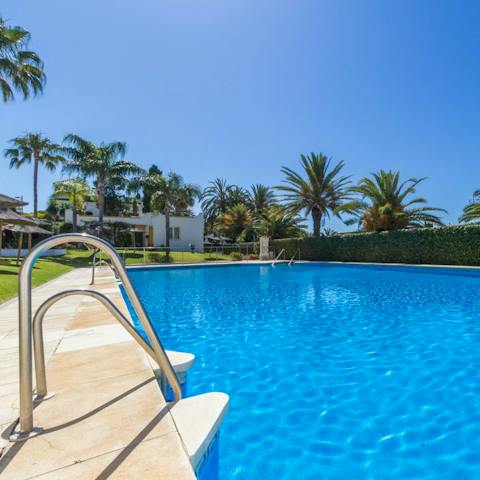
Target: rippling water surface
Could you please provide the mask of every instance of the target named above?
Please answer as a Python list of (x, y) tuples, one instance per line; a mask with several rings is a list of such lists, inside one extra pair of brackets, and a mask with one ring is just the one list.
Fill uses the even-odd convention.
[(298, 264), (294, 267), (257, 265), (130, 270), (130, 274), (166, 348), (195, 353), (197, 360), (189, 375), (189, 395), (222, 390), (230, 395), (232, 402), (221, 433), (220, 479), (225, 480), (276, 480), (280, 479), (343, 480), (480, 479), (480, 276), (474, 271), (462, 270)]

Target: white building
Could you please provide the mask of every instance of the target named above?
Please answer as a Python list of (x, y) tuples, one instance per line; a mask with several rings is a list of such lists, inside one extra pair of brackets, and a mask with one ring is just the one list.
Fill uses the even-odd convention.
[[(104, 216), (104, 223), (120, 222), (132, 225), (135, 231), (137, 245), (143, 244), (145, 246), (166, 246), (165, 216), (163, 214), (151, 213), (141, 213), (141, 205), (140, 212), (137, 216)], [(204, 219), (202, 214), (191, 217), (184, 217), (170, 216), (170, 249), (178, 251), (191, 251), (192, 245), (196, 252), (203, 252), (204, 234)], [(90, 213), (86, 215), (77, 214), (77, 223), (79, 227), (83, 226), (89, 222), (98, 222), (98, 209), (94, 202), (87, 202), (93, 205), (87, 205), (86, 212)], [(73, 217), (72, 209), (65, 209), (65, 223), (72, 223)]]

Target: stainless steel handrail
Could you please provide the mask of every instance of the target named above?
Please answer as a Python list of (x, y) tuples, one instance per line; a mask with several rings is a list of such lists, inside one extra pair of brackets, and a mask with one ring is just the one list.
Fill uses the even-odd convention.
[(275, 266), (275, 264), (278, 260), (282, 254), (283, 253), (285, 252), (285, 249), (281, 249), (280, 253), (277, 256), (272, 263), (272, 266)]
[(288, 266), (292, 266), (290, 265), (292, 264), (294, 260), (297, 255), (298, 254), (300, 253), (300, 249), (297, 249), (295, 253), (288, 263)]
[(33, 429), (32, 369), (32, 288), (31, 275), (32, 269), (38, 257), (44, 252), (56, 246), (67, 243), (82, 243), (99, 249), (109, 257), (122, 283), (134, 309), (151, 344), (156, 359), (172, 388), (176, 400), (180, 399), (182, 395), (179, 381), (147, 314), (130, 280), (120, 257), (112, 246), (107, 242), (97, 237), (85, 234), (61, 234), (47, 239), (37, 244), (24, 259), (19, 274), (19, 354), (20, 414), (20, 434), (18, 439), (27, 438)]
[(40, 305), (33, 318), (33, 342), (36, 382), (36, 391), (37, 399), (39, 400), (48, 395), (47, 386), (45, 360), (43, 338), (43, 324), (44, 318), (48, 310), (57, 302), (67, 297), (79, 295), (84, 296), (88, 296), (96, 299), (105, 306), (108, 311), (112, 314), (134, 339), (154, 361), (158, 363), (155, 354), (153, 350), (138, 332), (128, 319), (113, 303), (108, 297), (101, 293), (96, 291), (84, 289), (73, 289), (60, 292), (50, 297)]
[(94, 285), (95, 281), (95, 276), (96, 268), (97, 266), (101, 266), (102, 264), (107, 266), (111, 269), (115, 276), (117, 278), (117, 274), (115, 270), (110, 263), (109, 263), (105, 260), (101, 258), (100, 259), (97, 264), (96, 257), (96, 256), (99, 250), (95, 249), (93, 254), (92, 261), (92, 273), (90, 285)]

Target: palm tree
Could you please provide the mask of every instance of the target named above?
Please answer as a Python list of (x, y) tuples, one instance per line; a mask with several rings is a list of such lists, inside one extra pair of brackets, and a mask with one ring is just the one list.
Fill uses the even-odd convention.
[(473, 194), (473, 201), (464, 207), (462, 215), (458, 218), (460, 222), (465, 222), (478, 221), (480, 218), (480, 190), (476, 190)]
[(279, 206), (273, 206), (266, 210), (265, 210), (263, 214), (259, 215), (255, 221), (255, 230), (258, 235), (264, 235), (273, 239), (288, 238), (292, 238), (304, 236), (306, 232), (303, 219), (294, 213), (289, 212)]
[(228, 207), (225, 212), (218, 217), (215, 225), (217, 230), (235, 241), (242, 241), (246, 240), (250, 233), (252, 228), (252, 214), (246, 205), (242, 204), (235, 204), (235, 205)]
[(350, 224), (356, 222), (367, 231), (379, 231), (424, 226), (425, 224), (442, 225), (442, 220), (433, 212), (447, 212), (443, 209), (426, 206), (426, 199), (419, 197), (407, 199), (410, 195), (415, 194), (417, 186), (426, 178), (410, 178), (400, 183), (400, 172), (382, 171), (372, 174), (373, 178), (362, 178), (358, 185), (350, 188), (350, 192), (362, 195), (361, 200), (353, 200), (341, 206), (338, 210), (347, 213), (351, 214), (355, 217), (346, 223)]
[(46, 81), (46, 77), (43, 68), (43, 63), (38, 55), (34, 52), (27, 49), (30, 39), (30, 33), (18, 26), (13, 26), (7, 25), (4, 19), (0, 17), (0, 88), (4, 103), (14, 100), (14, 91), (20, 92), (26, 100), (31, 94), (36, 95), (42, 92)]
[(29, 164), (33, 161), (34, 167), (33, 187), (34, 193), (34, 215), (36, 218), (38, 211), (38, 175), (39, 165), (43, 165), (48, 171), (54, 171), (58, 165), (64, 162), (65, 158), (61, 155), (62, 149), (60, 145), (53, 143), (46, 137), (39, 133), (28, 133), (21, 137), (16, 137), (10, 140), (12, 147), (4, 151), (5, 157), (10, 160), (10, 168), (19, 168), (25, 164)]
[(243, 204), (248, 206), (249, 200), (249, 195), (247, 191), (242, 187), (235, 185), (231, 185), (228, 192), (227, 203), (227, 208), (232, 207), (238, 204)]
[(261, 184), (256, 184), (251, 186), (251, 190), (248, 194), (248, 202), (250, 207), (256, 214), (260, 214), (268, 209), (273, 206), (276, 202), (276, 197), (275, 193), (272, 188)]
[(186, 184), (180, 175), (170, 172), (167, 177), (157, 174), (146, 175), (141, 181), (143, 188), (147, 188), (153, 192), (151, 196), (151, 203), (152, 209), (163, 213), (165, 217), (165, 228), (166, 240), (165, 244), (168, 249), (170, 246), (170, 219), (171, 215), (187, 215), (191, 214), (191, 209), (194, 205), (196, 199), (200, 197), (201, 193), (199, 188), (192, 184)]
[(68, 196), (72, 209), (72, 216), (73, 232), (77, 232), (77, 211), (84, 205), (86, 197), (92, 194), (90, 188), (82, 179), (76, 178), (54, 182), (54, 195), (59, 196)]
[(228, 184), (226, 180), (222, 178), (218, 178), (208, 184), (204, 190), (201, 197), (201, 207), (205, 217), (206, 223), (210, 225), (214, 222), (217, 217), (225, 212), (229, 205), (229, 197), (232, 186)]
[[(143, 204), (143, 212), (151, 212), (151, 197), (154, 192), (149, 189), (148, 184), (146, 184), (143, 189), (143, 196), (142, 200)], [(152, 175), (156, 174), (162, 176), (163, 172), (160, 170), (158, 166), (154, 164), (148, 169), (148, 175)]]
[(96, 189), (99, 214), (99, 222), (102, 226), (105, 207), (105, 190), (108, 185), (114, 185), (118, 183), (125, 186), (125, 178), (133, 174), (139, 174), (144, 171), (134, 163), (124, 160), (126, 149), (126, 143), (122, 142), (102, 143), (98, 145), (77, 135), (70, 134), (64, 137), (64, 141), (68, 146), (63, 148), (63, 150), (70, 160), (65, 164), (64, 170), (68, 172), (79, 173), (85, 177), (94, 177)]
[(293, 213), (304, 211), (307, 216), (311, 214), (313, 222), (313, 236), (319, 237), (323, 217), (329, 216), (331, 212), (337, 215), (336, 210), (347, 197), (346, 187), (350, 177), (340, 175), (344, 165), (343, 160), (330, 169), (331, 160), (321, 153), (319, 154), (312, 153), (308, 156), (301, 155), (300, 162), (303, 168), (306, 178), (289, 168), (283, 166), (282, 171), (286, 176), (284, 183), (288, 184), (275, 187), (284, 193), (283, 198), (287, 210)]

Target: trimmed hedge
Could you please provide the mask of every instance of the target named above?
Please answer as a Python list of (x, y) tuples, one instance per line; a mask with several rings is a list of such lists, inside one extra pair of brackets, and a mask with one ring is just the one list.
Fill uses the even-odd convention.
[(300, 248), (300, 259), (306, 260), (387, 263), (426, 264), (480, 266), (480, 225), (460, 225), (434, 228), (408, 229), (384, 232), (340, 234), (316, 238), (271, 240), (271, 244), (278, 253), (284, 247), (288, 259)]

